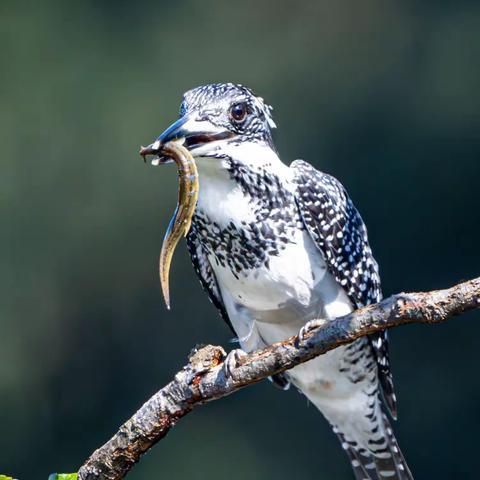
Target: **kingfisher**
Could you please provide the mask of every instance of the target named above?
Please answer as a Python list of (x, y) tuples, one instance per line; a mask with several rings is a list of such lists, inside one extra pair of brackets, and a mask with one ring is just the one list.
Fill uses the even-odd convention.
[[(206, 293), (236, 337), (241, 348), (231, 351), (225, 362), (227, 374), (242, 355), (298, 334), (300, 343), (313, 327), (347, 314), (360, 307), (380, 301), (382, 297), (378, 265), (373, 256), (364, 222), (342, 184), (334, 177), (318, 170), (304, 160), (295, 160), (289, 166), (282, 162), (273, 142), (272, 131), (276, 126), (272, 117), (272, 108), (245, 86), (229, 83), (217, 83), (194, 88), (184, 94), (179, 118), (150, 145), (141, 149), (142, 156), (153, 155), (152, 163), (156, 165), (170, 162), (162, 154), (162, 145), (172, 140), (183, 143), (197, 162), (200, 184), (198, 200), (186, 242), (194, 268)], [(387, 333), (380, 332), (356, 340), (271, 378), (272, 382), (284, 389), (292, 385), (302, 392), (320, 411), (332, 427), (349, 459), (357, 480), (413, 479), (393, 433), (388, 414), (396, 419), (397, 407), (389, 361)]]

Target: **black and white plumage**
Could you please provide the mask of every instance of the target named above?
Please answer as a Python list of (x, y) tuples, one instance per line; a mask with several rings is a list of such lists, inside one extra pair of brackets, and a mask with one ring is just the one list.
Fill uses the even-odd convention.
[[(367, 231), (362, 219), (341, 183), (333, 177), (318, 171), (304, 161), (298, 160), (291, 164), (297, 172), (296, 180), (298, 191), (297, 201), (300, 207), (301, 214), (308, 231), (326, 259), (330, 269), (336, 280), (345, 290), (352, 304), (357, 308), (380, 301), (382, 297), (378, 267), (368, 242)], [(393, 386), (393, 381), (389, 364), (387, 331), (371, 335), (369, 339), (375, 355), (384, 398), (393, 417), (397, 415), (396, 399)]]
[[(297, 160), (289, 167), (280, 161), (272, 140), (271, 129), (275, 127), (269, 107), (248, 88), (231, 84), (215, 84), (193, 89), (185, 94), (178, 121), (168, 129), (149, 147), (152, 152), (169, 139), (182, 139), (196, 159), (199, 171), (200, 193), (187, 244), (196, 271), (206, 292), (237, 337), (242, 349), (250, 351), (294, 335), (313, 319), (331, 319), (381, 299), (380, 277), (368, 241), (365, 225), (344, 188), (336, 179), (315, 169), (306, 162)], [(357, 479), (413, 479), (394, 438), (381, 398), (381, 392), (391, 413), (396, 416), (396, 404), (389, 364), (386, 333), (363, 338), (296, 367), (272, 380), (283, 388), (292, 382), (320, 410), (333, 427), (350, 459)]]

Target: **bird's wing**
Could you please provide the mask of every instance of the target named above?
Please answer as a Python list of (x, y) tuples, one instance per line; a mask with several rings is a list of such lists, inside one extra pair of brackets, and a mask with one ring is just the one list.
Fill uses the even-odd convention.
[[(208, 258), (203, 249), (200, 241), (199, 241), (194, 228), (192, 228), (187, 236), (187, 246), (195, 271), (199, 278), (204, 291), (208, 294), (210, 300), (218, 310), (222, 318), (227, 324), (235, 335), (237, 335), (234, 329), (225, 306), (217, 280)], [(287, 374), (279, 373), (268, 378), (272, 383), (283, 390), (289, 389), (290, 383)]]
[(191, 228), (186, 238), (188, 251), (189, 251), (195, 271), (199, 278), (204, 291), (208, 294), (210, 300), (218, 310), (223, 320), (225, 321), (235, 335), (233, 327), (226, 310), (218, 283), (208, 258), (204, 251), (200, 242), (198, 239), (194, 228)]
[[(344, 289), (352, 304), (356, 308), (380, 301), (382, 297), (378, 266), (373, 256), (368, 240), (366, 227), (361, 217), (341, 183), (333, 177), (317, 170), (305, 161), (295, 160), (291, 166), (295, 173), (296, 193), (296, 201), (304, 224), (315, 244), (321, 252), (327, 264), (329, 271)], [(385, 400), (393, 416), (396, 417), (396, 401), (389, 361), (387, 332), (369, 335), (369, 340), (375, 354), (378, 366), (379, 378)]]

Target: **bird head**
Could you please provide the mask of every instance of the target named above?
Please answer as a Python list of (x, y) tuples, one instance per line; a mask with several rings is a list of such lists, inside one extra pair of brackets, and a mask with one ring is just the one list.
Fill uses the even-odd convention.
[(276, 127), (271, 116), (271, 107), (264, 103), (263, 99), (257, 96), (249, 89), (243, 86), (229, 83), (218, 83), (197, 87), (185, 93), (180, 109), (180, 118), (164, 131), (152, 144), (141, 148), (140, 153), (144, 158), (148, 155), (154, 155), (153, 164), (168, 163), (169, 159), (162, 155), (162, 146), (172, 140), (181, 142), (191, 153), (195, 158), (218, 156), (235, 146), (240, 146), (246, 143), (253, 143), (273, 148), (271, 129)]

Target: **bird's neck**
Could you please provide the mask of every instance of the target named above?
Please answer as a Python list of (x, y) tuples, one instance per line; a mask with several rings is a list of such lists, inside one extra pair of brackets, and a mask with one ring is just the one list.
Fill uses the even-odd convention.
[(197, 207), (197, 211), (222, 227), (227, 225), (232, 221), (237, 224), (244, 222), (248, 223), (257, 221), (273, 209), (281, 208), (292, 201), (291, 184), (291, 171), (289, 167), (282, 163), (275, 151), (269, 147), (255, 144), (234, 145), (216, 152), (214, 156), (202, 157), (197, 159), (200, 186)]
[(277, 258), (287, 246), (301, 241), (299, 234), (300, 219), (294, 196), (293, 183), (290, 169), (280, 162), (277, 155), (271, 150), (256, 150), (255, 155), (247, 159), (233, 154), (214, 159), (208, 158), (198, 160), (200, 186), (197, 207), (192, 222), (192, 235), (202, 247), (204, 253), (209, 257), (213, 269), (218, 273), (224, 270), (228, 271), (222, 278), (229, 278), (235, 285), (240, 276), (247, 277), (252, 271), (269, 270), (271, 257)]

